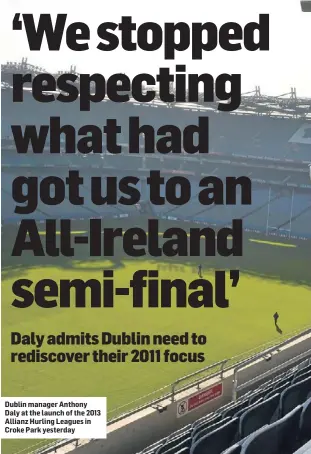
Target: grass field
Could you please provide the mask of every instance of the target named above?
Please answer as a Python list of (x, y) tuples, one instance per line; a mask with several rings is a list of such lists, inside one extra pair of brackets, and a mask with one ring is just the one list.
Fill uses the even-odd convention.
[[(123, 256), (120, 249), (113, 262), (105, 260), (91, 260), (81, 254), (73, 260), (27, 257), (17, 260), (10, 257), (10, 241), (3, 258), (2, 315), (2, 396), (108, 396), (108, 411), (116, 408), (171, 383), (178, 378), (216, 361), (238, 355), (271, 341), (279, 342), (295, 331), (311, 324), (311, 299), (310, 244), (306, 242), (301, 244), (277, 240), (266, 242), (254, 237), (245, 236), (244, 254), (242, 258), (200, 258), (183, 261), (177, 258), (170, 260), (132, 260)], [(35, 281), (42, 278), (65, 279), (81, 278), (86, 279), (93, 278), (102, 279), (102, 270), (114, 268), (116, 286), (126, 287), (136, 269), (157, 269), (162, 277), (181, 278), (188, 282), (197, 278), (197, 263), (202, 263), (204, 278), (213, 279), (214, 269), (238, 268), (242, 271), (237, 289), (228, 288), (227, 296), (230, 300), (230, 309), (175, 309), (133, 309), (128, 297), (123, 296), (114, 309), (59, 309), (45, 310), (34, 306), (26, 310), (12, 308), (12, 284), (17, 278), (26, 277)], [(97, 334), (103, 332), (138, 331), (150, 334), (181, 334), (187, 331), (207, 335), (208, 341), (205, 346), (171, 346), (170, 350), (196, 352), (203, 351), (206, 357), (205, 363), (175, 363), (67, 364), (11, 364), (10, 351), (27, 351), (34, 347), (11, 347), (10, 342), (10, 333), (15, 330), (25, 334), (34, 331), (40, 334), (56, 334), (62, 331), (71, 334), (86, 332)], [(2, 454), (13, 454), (20, 451), (27, 452), (35, 440), (10, 440), (2, 443)], [(280, 315), (279, 324), (284, 334), (277, 333), (273, 321), (273, 315), (277, 310)], [(53, 346), (43, 351), (71, 351), (77, 347), (57, 347)], [(82, 351), (89, 351), (91, 347), (78, 347)], [(126, 351), (133, 348), (124, 346), (122, 350)], [(111, 346), (109, 350), (120, 348)]]

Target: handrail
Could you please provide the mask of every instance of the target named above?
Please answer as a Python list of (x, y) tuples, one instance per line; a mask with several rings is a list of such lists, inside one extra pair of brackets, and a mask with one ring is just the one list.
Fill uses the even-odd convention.
[(239, 391), (248, 387), (254, 384), (260, 380), (260, 381), (270, 377), (272, 375), (277, 374), (284, 369), (291, 369), (291, 365), (293, 369), (297, 363), (301, 364), (301, 361), (305, 360), (307, 361), (311, 359), (311, 349), (309, 349), (309, 350), (294, 357), (284, 363), (280, 364), (274, 368), (270, 369), (256, 377), (240, 385), (237, 389)]
[(233, 385), (232, 398), (234, 402), (237, 398), (238, 382), (237, 378), (238, 374), (238, 371), (242, 369), (257, 360), (262, 359), (267, 355), (269, 355), (273, 353), (294, 342), (298, 339), (307, 335), (311, 333), (311, 328), (305, 331), (276, 345), (249, 358), (236, 365), (233, 370)]
[[(197, 371), (182, 377), (174, 382), (172, 385), (171, 390), (171, 401), (174, 402), (175, 400), (176, 390), (176, 386), (183, 381), (200, 374), (201, 373), (206, 372), (218, 366), (220, 366), (220, 371), (214, 374), (213, 375), (217, 376), (220, 372), (220, 376), (221, 380), (223, 378), (224, 368), (225, 364), (231, 359), (226, 359), (221, 361), (220, 361)], [(191, 383), (191, 387), (198, 383), (196, 381), (195, 383)], [(200, 381), (201, 382), (206, 380), (206, 377)], [(182, 389), (178, 391), (180, 392), (186, 388), (182, 388)]]

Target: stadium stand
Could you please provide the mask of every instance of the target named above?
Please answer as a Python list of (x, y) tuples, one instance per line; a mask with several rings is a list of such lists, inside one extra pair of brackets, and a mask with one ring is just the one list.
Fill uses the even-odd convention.
[[(167, 204), (163, 206), (155, 206), (154, 211), (158, 217), (189, 221), (193, 220), (214, 225), (225, 226), (233, 219), (243, 219), (244, 228), (269, 234), (278, 234), (286, 236), (310, 237), (311, 213), (311, 194), (305, 189), (294, 191), (288, 188), (282, 189), (261, 184), (253, 182), (252, 202), (251, 206), (242, 205), (238, 196), (238, 203), (234, 206), (218, 206), (214, 205), (206, 207), (202, 206), (196, 196), (199, 191), (198, 182), (192, 180), (193, 200), (185, 206), (178, 207)], [(121, 207), (109, 206), (98, 207), (90, 199), (90, 188), (85, 184), (81, 189), (81, 195), (85, 198), (84, 206), (72, 206), (67, 198), (61, 205), (47, 208), (39, 201), (35, 214), (35, 219), (42, 220), (55, 217), (64, 217), (70, 213), (71, 218), (80, 219), (95, 216), (116, 216), (120, 214), (138, 214), (134, 206)], [(18, 174), (12, 168), (2, 172), (2, 216), (3, 222), (18, 222), (22, 215), (14, 213), (14, 205), (10, 203), (12, 182)], [(148, 191), (146, 181), (142, 181), (137, 187), (145, 195)], [(32, 171), (28, 175), (38, 176), (38, 172)], [(56, 174), (62, 175), (60, 168)], [(39, 182), (43, 177), (39, 175)]]
[(232, 402), (213, 413), (206, 415), (151, 446), (140, 452), (140, 454), (260, 454), (301, 454), (311, 449), (311, 386), (311, 364), (309, 360), (261, 385), (259, 389), (240, 397), (236, 402)]
[[(61, 105), (61, 109), (57, 109), (57, 103), (42, 104), (35, 101), (28, 89), (24, 89), (24, 103), (12, 103), (12, 75), (17, 72), (36, 74), (41, 71), (24, 61), (20, 63), (8, 63), (2, 66), (2, 109), (4, 113), (2, 120), (2, 197), (3, 207), (2, 222), (19, 222), (19, 216), (12, 212), (13, 206), (9, 202), (12, 181), (20, 172), (20, 167), (30, 175), (43, 175), (51, 171), (51, 167), (57, 169), (57, 173), (73, 168), (79, 169), (88, 175), (97, 170), (104, 174), (132, 174), (140, 177), (142, 181), (141, 193), (147, 195), (147, 186), (143, 180), (150, 170), (160, 170), (169, 176), (179, 174), (191, 178), (195, 194), (198, 189), (198, 180), (205, 175), (214, 175), (220, 177), (245, 175), (251, 178), (254, 186), (252, 208), (241, 205), (225, 208), (214, 206), (204, 209), (195, 198), (185, 207), (155, 207), (155, 213), (160, 217), (214, 224), (224, 226), (233, 218), (242, 218), (246, 229), (269, 235), (304, 238), (310, 237), (311, 207), (311, 186), (309, 165), (311, 161), (310, 109), (311, 101), (307, 99), (299, 99), (293, 89), (288, 97), (268, 97), (261, 95), (259, 87), (252, 94), (242, 97), (242, 104), (236, 112), (230, 114), (217, 111), (215, 106), (209, 104), (208, 109), (201, 100), (195, 105), (173, 104), (169, 106), (157, 101), (150, 105), (131, 102), (120, 105), (109, 101), (92, 104), (90, 112), (80, 112), (78, 102)], [(71, 124), (77, 128), (85, 124), (103, 125), (108, 118), (115, 118), (122, 127), (122, 134), (118, 142), (124, 147), (122, 157), (111, 155), (106, 151), (105, 138), (103, 138), (103, 153), (99, 155), (64, 154), (16, 155), (11, 129), (11, 124), (33, 124), (38, 126), (49, 122), (49, 117), (59, 115), (63, 124)], [(155, 128), (171, 122), (173, 114), (175, 126), (182, 128), (189, 124), (196, 124), (199, 116), (208, 115), (210, 123), (210, 153), (202, 158), (190, 157), (127, 155), (128, 127), (128, 118), (137, 115), (144, 124), (150, 124)], [(41, 220), (56, 215), (60, 217), (70, 214), (73, 219), (97, 215), (108, 216), (129, 215), (135, 210), (131, 207), (118, 209), (111, 207), (98, 208), (87, 201), (84, 207), (72, 207), (66, 202), (59, 208), (54, 206), (51, 211), (39, 206), (34, 218)], [(85, 187), (82, 192), (89, 193), (89, 188)], [(141, 146), (145, 143), (141, 137)]]

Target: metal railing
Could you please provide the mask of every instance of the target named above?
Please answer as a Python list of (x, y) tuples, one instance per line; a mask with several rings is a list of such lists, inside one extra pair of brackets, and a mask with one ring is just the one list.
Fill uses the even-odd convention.
[[(247, 359), (236, 365), (233, 369), (233, 383), (232, 400), (235, 401), (237, 400), (237, 396), (238, 390), (242, 389), (243, 385), (238, 386), (238, 372), (254, 362), (258, 360), (264, 359), (268, 356), (279, 352), (279, 350), (301, 338), (311, 333), (311, 329), (309, 329), (295, 336), (290, 338), (285, 341), (270, 348), (252, 357)], [(292, 364), (295, 362), (296, 358), (293, 358)], [(271, 372), (270, 376), (273, 373)]]
[[(252, 386), (260, 381), (268, 379), (272, 376), (273, 380), (275, 376), (279, 376), (280, 373), (284, 370), (294, 369), (297, 365), (297, 363), (301, 364), (305, 360), (308, 364), (311, 359), (311, 348), (305, 352), (300, 354), (301, 355), (296, 356), (289, 360), (271, 369), (244, 383), (237, 387), (237, 392), (238, 392), (244, 389)], [(284, 377), (287, 376), (285, 372)]]
[[(188, 375), (182, 377), (174, 382), (171, 387), (171, 401), (174, 402), (176, 394), (177, 394), (195, 386), (200, 388), (200, 384), (209, 379), (219, 376), (222, 381), (224, 370), (224, 366), (228, 363), (229, 359), (223, 360), (201, 369), (195, 372)], [(219, 366), (220, 366), (220, 370), (215, 372), (214, 374), (208, 374), (208, 376), (203, 377), (182, 387), (182, 388), (177, 391), (176, 392), (176, 388), (181, 382), (186, 381), (196, 376), (209, 371)]]

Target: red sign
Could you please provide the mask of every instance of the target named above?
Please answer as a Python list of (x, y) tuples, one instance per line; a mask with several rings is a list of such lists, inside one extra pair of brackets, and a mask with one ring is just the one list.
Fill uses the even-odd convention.
[(222, 396), (223, 392), (223, 383), (219, 383), (207, 389), (189, 397), (189, 398), (182, 401), (177, 404), (177, 416), (180, 417), (185, 415), (191, 411), (213, 400)]
[(223, 388), (222, 383), (218, 383), (220, 384), (215, 385), (207, 390), (201, 392), (193, 396), (188, 399), (188, 411), (190, 411), (204, 404), (221, 396), (222, 396)]

